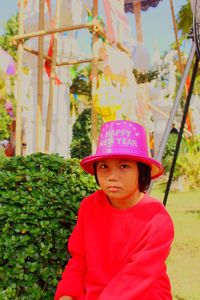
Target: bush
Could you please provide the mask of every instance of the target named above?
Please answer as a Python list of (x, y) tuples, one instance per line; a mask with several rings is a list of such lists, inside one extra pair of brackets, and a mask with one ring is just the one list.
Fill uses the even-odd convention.
[(200, 167), (200, 137), (192, 137), (188, 142), (188, 149), (186, 153), (180, 153), (180, 154), (177, 159), (175, 173), (174, 175), (175, 179), (180, 178), (180, 176), (183, 180), (188, 189), (194, 190), (200, 188), (200, 171), (199, 173)]
[(5, 148), (3, 147), (1, 148), (0, 149), (0, 166), (7, 160), (10, 158), (6, 156), (4, 152), (5, 150)]
[(38, 153), (23, 157), (14, 157), (1, 162), (0, 179), (0, 299), (5, 300), (9, 299), (24, 300), (53, 299), (56, 286), (62, 272), (64, 266), (67, 262), (68, 258), (66, 251), (67, 242), (76, 221), (77, 211), (81, 199), (95, 190), (96, 190), (96, 184), (92, 176), (85, 174), (83, 170), (79, 167), (79, 159), (73, 159), (65, 160), (57, 155), (53, 154), (50, 155)]
[[(165, 149), (164, 154), (162, 159), (162, 163), (165, 170), (165, 172), (169, 172), (170, 170), (173, 158), (176, 147), (176, 146), (178, 135), (173, 133), (169, 135), (167, 143)], [(186, 153), (187, 149), (187, 143), (184, 137), (183, 137), (181, 141), (181, 143), (178, 156), (179, 155), (182, 153)]]

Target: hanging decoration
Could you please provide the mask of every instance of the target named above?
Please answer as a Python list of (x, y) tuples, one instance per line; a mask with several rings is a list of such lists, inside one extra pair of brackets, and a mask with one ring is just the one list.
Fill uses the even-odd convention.
[(115, 119), (129, 119), (136, 120), (136, 81), (132, 71), (133, 69), (133, 64), (131, 58), (124, 52), (120, 51), (116, 48), (105, 42), (98, 40), (94, 45), (94, 54), (95, 58), (101, 57), (101, 61), (97, 65), (99, 70), (101, 70), (102, 74), (99, 78), (98, 86), (95, 92), (94, 100), (95, 104), (94, 105), (97, 112), (102, 116), (103, 120), (107, 121)]
[(80, 57), (80, 50), (77, 38), (69, 34), (66, 34), (62, 35), (62, 38), (58, 39), (57, 50), (58, 53), (57, 62), (60, 63), (72, 60), (78, 60)]
[(132, 53), (133, 67), (141, 72), (147, 72), (150, 68), (151, 61), (150, 56), (147, 50), (142, 44), (139, 43), (133, 47)]
[[(28, 2), (28, 0), (24, 0), (24, 6), (25, 8)], [(18, 9), (20, 6), (20, 0), (18, 0)]]
[[(39, 18), (39, 0), (28, 0), (24, 8), (24, 28), (25, 32), (33, 32), (38, 30)], [(48, 0), (45, 1), (46, 4), (44, 8), (44, 29), (51, 29), (52, 25), (51, 23), (51, 19), (49, 17), (49, 13), (50, 1)]]
[(106, 30), (108, 39), (111, 43), (116, 44), (117, 42), (118, 41), (122, 43), (125, 41), (128, 41), (131, 37), (131, 32), (126, 14), (124, 12), (124, 1), (122, 0), (104, 0), (104, 7), (106, 18)]
[(137, 85), (136, 92), (137, 101), (136, 104), (136, 112), (137, 116), (140, 121), (145, 127), (149, 128), (150, 121), (151, 119), (152, 113), (149, 106), (150, 97), (149, 84), (150, 83), (141, 83)]
[[(49, 18), (51, 23), (52, 28), (56, 27), (55, 26), (55, 23), (53, 18), (52, 15), (51, 5), (50, 0), (46, 0), (47, 5), (48, 9)], [(48, 59), (46, 59), (44, 64), (46, 72), (49, 78), (50, 78), (51, 72), (52, 61)], [(54, 38), (54, 34), (52, 34), (50, 40), (49, 48), (48, 51), (47, 55), (51, 58), (53, 57), (53, 48)], [(60, 85), (62, 83), (58, 77), (59, 76), (55, 75), (55, 83), (56, 85)]]
[(98, 67), (103, 73), (111, 78), (111, 80), (116, 80), (122, 82), (120, 83), (126, 84), (128, 78), (127, 74), (128, 70), (132, 69), (132, 62), (128, 55), (124, 52), (120, 51), (114, 47), (109, 45), (109, 44), (102, 42), (99, 45), (99, 40), (96, 45), (94, 47), (96, 53), (94, 53), (95, 57), (100, 57), (101, 61), (98, 63)]
[[(51, 71), (51, 64), (52, 66), (51, 60), (47, 59), (45, 61), (45, 69), (48, 76), (50, 79)], [(52, 58), (53, 54), (53, 44), (54, 38), (52, 34), (49, 47), (48, 53), (47, 55)], [(58, 77), (57, 74), (55, 78), (55, 82), (58, 86), (59, 85), (62, 83)]]
[(102, 116), (103, 121), (107, 122), (112, 120), (119, 119), (137, 120), (136, 111), (136, 87), (134, 81), (123, 84), (119, 81), (111, 80), (111, 78), (103, 73), (98, 77), (98, 86), (95, 92), (93, 97), (94, 105), (95, 110)]
[(119, 110), (121, 106), (120, 99), (120, 87), (119, 82), (115, 87), (112, 81), (109, 77), (102, 73), (103, 74), (99, 75), (98, 82), (98, 86), (93, 96), (94, 106), (95, 110), (100, 114), (105, 122), (108, 121), (116, 119), (116, 114), (117, 110)]
[(87, 14), (88, 13), (84, 12), (84, 1), (80, 0), (75, 0), (77, 1), (71, 0), (61, 0), (60, 7), (60, 17), (59, 22), (61, 27), (64, 26), (68, 26), (75, 25), (83, 23), (83, 19), (86, 18)]

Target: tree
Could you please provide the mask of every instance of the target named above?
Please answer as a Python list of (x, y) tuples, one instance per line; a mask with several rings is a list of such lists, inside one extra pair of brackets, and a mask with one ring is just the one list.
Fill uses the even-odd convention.
[(72, 129), (73, 137), (72, 142), (70, 146), (71, 157), (73, 158), (77, 158), (81, 159), (86, 156), (90, 155), (92, 150), (90, 134), (91, 128), (91, 108), (87, 108), (79, 115), (74, 125), (73, 126), (73, 131)]
[(17, 35), (18, 33), (18, 14), (17, 14), (13, 16), (7, 21), (7, 22), (5, 26), (5, 34), (1, 36), (0, 37), (0, 45), (4, 50), (9, 52), (9, 54), (13, 57), (16, 62), (17, 58), (17, 47), (12, 44), (11, 41), (12, 36)]
[(189, 33), (190, 32), (193, 20), (193, 16), (191, 8), (191, 5), (189, 0), (186, 1), (188, 2), (184, 5), (183, 5), (179, 11), (176, 19), (177, 23), (177, 27), (181, 32), (185, 39)]
[[(72, 142), (70, 146), (70, 151), (72, 159), (73, 158), (77, 158), (81, 159), (91, 154), (92, 150), (91, 135), (91, 108), (86, 108), (78, 117), (76, 120), (75, 124), (73, 125), (72, 134), (73, 132)], [(100, 115), (98, 115), (98, 131), (102, 123), (102, 119)]]
[[(179, 41), (180, 41), (180, 44), (184, 43), (182, 42), (188, 39), (188, 35), (191, 31), (193, 23), (193, 12), (192, 12), (190, 0), (187, 0), (187, 3), (181, 7), (177, 15), (176, 22), (177, 20), (177, 27), (178, 29), (181, 33), (182, 34)], [(200, 77), (198, 73), (196, 78), (194, 90), (199, 93), (199, 89)], [(180, 79), (181, 81), (181, 78)]]
[(70, 92), (73, 94), (79, 94), (89, 96), (91, 96), (91, 82), (90, 78), (91, 70), (91, 64), (89, 64), (89, 65), (81, 69), (78, 69), (77, 65), (74, 65), (71, 69), (72, 84), (70, 88)]

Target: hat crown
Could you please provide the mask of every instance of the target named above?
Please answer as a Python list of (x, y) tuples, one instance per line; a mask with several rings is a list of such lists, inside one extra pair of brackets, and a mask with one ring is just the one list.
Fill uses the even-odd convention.
[(144, 157), (148, 157), (148, 150), (146, 137), (146, 133), (144, 127), (137, 123), (130, 121), (121, 120), (117, 121), (111, 121), (103, 124), (101, 127), (97, 148), (96, 155), (113, 154), (117, 153), (123, 155), (135, 155)]
[(116, 120), (105, 123), (101, 126), (96, 153), (93, 155), (88, 156), (81, 160), (80, 165), (86, 172), (94, 175), (94, 163), (104, 159), (113, 158), (124, 158), (141, 162), (150, 166), (151, 170), (151, 179), (156, 178), (163, 173), (163, 168), (161, 163), (154, 159), (149, 156), (148, 150), (146, 133), (145, 128), (141, 125), (137, 123), (131, 121), (121, 120)]

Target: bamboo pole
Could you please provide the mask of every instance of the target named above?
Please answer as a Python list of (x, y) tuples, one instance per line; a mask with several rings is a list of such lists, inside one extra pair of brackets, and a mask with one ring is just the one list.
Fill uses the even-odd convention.
[[(23, 45), (23, 47), (24, 51), (28, 52), (36, 56), (40, 55), (39, 54), (39, 51), (35, 50), (30, 47)], [(43, 54), (43, 59), (48, 60), (50, 60), (51, 62), (52, 58), (50, 56)]]
[[(42, 110), (43, 100), (43, 63), (44, 41), (44, 37), (39, 35), (38, 40), (38, 82), (37, 101), (36, 120), (36, 152), (41, 152), (42, 150), (42, 145), (41, 147), (42, 139), (42, 116), (43, 108)], [(44, 0), (40, 0), (39, 5), (39, 30), (43, 30), (44, 28)]]
[(142, 28), (141, 19), (141, 0), (138, 0), (133, 2), (134, 8), (135, 19), (136, 27), (137, 42), (142, 44), (143, 42)]
[[(92, 61), (92, 59), (85, 59), (81, 60), (77, 60), (69, 61), (58, 63), (56, 61), (56, 66), (62, 66), (78, 64), (87, 63), (91, 63)], [(24, 51), (26, 51), (36, 56), (40, 55), (38, 51), (26, 46), (23, 46)], [(43, 54), (43, 59), (47, 60), (52, 61), (52, 57), (48, 56)], [(100, 58), (99, 61), (102, 61)]]
[(183, 71), (183, 66), (181, 58), (180, 45), (179, 46), (178, 34), (176, 22), (174, 11), (173, 2), (174, 1), (170, 0), (170, 5), (172, 18), (174, 31), (175, 36), (176, 44), (178, 55), (179, 63), (179, 67), (182, 74), (184, 70)]
[[(174, 30), (175, 37), (176, 43), (177, 53), (178, 51), (179, 66), (181, 74), (183, 74), (184, 70), (181, 57), (180, 47), (179, 43), (178, 34), (177, 26), (175, 16), (173, 2), (173, 0), (170, 0), (170, 5), (172, 18)], [(191, 127), (191, 131), (193, 135), (193, 127), (191, 114), (190, 107), (188, 110), (188, 116)], [(186, 83), (185, 84), (185, 88), (186, 98), (188, 94), (188, 89)]]
[(52, 124), (52, 120), (53, 102), (54, 93), (55, 75), (56, 58), (57, 46), (57, 40), (54, 36), (53, 43), (53, 53), (51, 67), (50, 82), (49, 95), (48, 106), (47, 115), (46, 126), (45, 145), (45, 153), (49, 153), (50, 141), (51, 130)]
[[(98, 37), (97, 33), (93, 32), (92, 39), (92, 56), (93, 54), (92, 61), (92, 68), (91, 72), (92, 76), (92, 97), (91, 116), (91, 131), (92, 149), (92, 153), (95, 153), (97, 145), (97, 113), (94, 108), (94, 94), (96, 90), (97, 86), (97, 59), (95, 58), (94, 51), (94, 46), (97, 41), (98, 41)], [(93, 18), (94, 18), (98, 16), (98, 0), (93, 0)]]
[[(94, 25), (92, 29), (93, 33), (95, 33), (100, 36), (104, 38), (106, 40), (108, 40), (107, 35), (100, 23), (97, 20), (96, 22), (95, 20)], [(118, 41), (117, 40), (116, 45), (118, 48), (120, 50), (126, 53), (130, 56), (131, 54), (129, 49), (124, 46), (121, 42)]]
[(64, 66), (78, 64), (87, 63), (91, 63), (92, 61), (92, 59), (86, 59), (84, 60), (77, 60), (65, 62), (57, 63), (56, 66)]
[(31, 38), (40, 36), (51, 35), (51, 34), (64, 32), (76, 30), (87, 28), (91, 28), (95, 25), (92, 23), (88, 23), (90, 24), (82, 24), (70, 26), (65, 26), (63, 27), (46, 30), (41, 30), (34, 32), (27, 33), (25, 34), (21, 34), (17, 35), (12, 38), (13, 41), (22, 40), (26, 39), (27, 38)]
[[(65, 62), (57, 63), (56, 66), (63, 66), (70, 65), (79, 64), (86, 63), (90, 63), (92, 62), (92, 58), (89, 59), (77, 60), (70, 61), (72, 60)], [(102, 62), (103, 60), (104, 59), (100, 58), (96, 61), (98, 62)]]
[[(53, 103), (54, 93), (55, 77), (56, 77), (55, 70), (56, 66), (57, 46), (57, 37), (58, 36), (54, 35), (53, 40), (52, 60), (51, 66), (50, 81), (49, 93), (48, 108), (47, 113), (46, 128), (45, 147), (45, 153), (49, 153), (50, 141), (51, 130), (52, 124), (52, 119)], [(58, 0), (56, 2), (56, 10), (55, 23), (56, 27), (58, 25), (59, 15), (59, 11), (60, 1)]]
[[(17, 74), (17, 100), (16, 119), (16, 145), (15, 154), (17, 155), (21, 155), (21, 146), (22, 126), (21, 106), (22, 88), (22, 66), (23, 50), (23, 46), (21, 42), (18, 45), (18, 55)], [(20, 0), (19, 13), (19, 34), (22, 35), (24, 31), (24, 0)]]
[[(87, 24), (83, 24), (71, 26), (57, 28), (44, 31), (45, 30), (33, 32), (20, 35), (17, 35), (13, 37), (12, 36), (12, 40), (13, 44), (16, 44), (16, 42), (22, 41), (26, 38), (31, 38), (41, 36), (49, 35), (55, 33), (59, 33), (63, 32), (70, 31), (87, 28), (91, 29), (94, 32), (98, 35), (99, 35), (107, 39), (107, 36), (99, 22), (99, 21), (96, 20), (91, 23)], [(124, 46), (121, 42), (117, 41), (116, 45), (120, 50), (126, 52), (129, 56), (130, 54), (130, 53), (129, 49)]]

